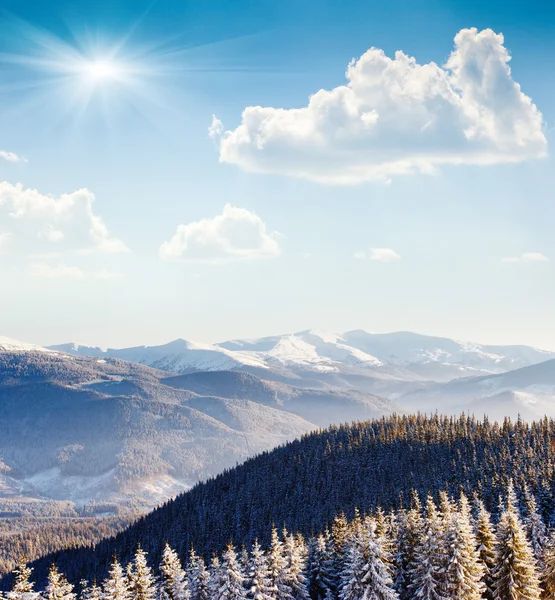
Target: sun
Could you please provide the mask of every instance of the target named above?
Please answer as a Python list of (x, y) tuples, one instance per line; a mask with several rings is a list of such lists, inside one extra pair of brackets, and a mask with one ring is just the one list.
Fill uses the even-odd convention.
[(107, 60), (94, 60), (85, 62), (82, 66), (83, 74), (89, 79), (95, 82), (98, 82), (108, 80), (116, 80), (122, 73), (122, 69), (116, 62)]

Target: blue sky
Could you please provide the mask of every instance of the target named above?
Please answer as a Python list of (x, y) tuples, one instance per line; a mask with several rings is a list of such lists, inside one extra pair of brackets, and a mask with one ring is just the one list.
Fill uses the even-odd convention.
[[(555, 318), (553, 163), (550, 154), (554, 117), (555, 8), (539, 2), (387, 2), (202, 2), (34, 2), (2, 0), (0, 151), (15, 154), (0, 160), (0, 278), (0, 335), (43, 344), (70, 341), (115, 346), (161, 343), (177, 337), (206, 341), (259, 336), (314, 327), (338, 331), (362, 327), (370, 331), (410, 330), (493, 343), (527, 343), (555, 349)], [(309, 121), (288, 110), (305, 107), (311, 94), (344, 86), (347, 64), (374, 46), (391, 58), (400, 49), (421, 65), (447, 63), (459, 30), (472, 27), (503, 33), (513, 78), (542, 114), (540, 125), (524, 103), (506, 100), (506, 86), (482, 86), (480, 92), (505, 120), (495, 125), (496, 150), (484, 142), (465, 145), (461, 129), (442, 103), (425, 104), (433, 118), (414, 133), (414, 114), (407, 115), (407, 132), (387, 97), (366, 120), (351, 120), (325, 97), (326, 118), (317, 134), (333, 141), (324, 152), (313, 139), (295, 137)], [(242, 112), (252, 105), (271, 108), (264, 146), (241, 142)], [(397, 172), (409, 155), (419, 157), (425, 144), (434, 144), (434, 158), (402, 175)], [(364, 127), (385, 124), (377, 142), (367, 148)], [(431, 140), (420, 135), (429, 125), (438, 129)], [(483, 46), (493, 53), (491, 39), (483, 39)], [(209, 137), (213, 114), (218, 120)], [(392, 157), (384, 168), (381, 155)]]

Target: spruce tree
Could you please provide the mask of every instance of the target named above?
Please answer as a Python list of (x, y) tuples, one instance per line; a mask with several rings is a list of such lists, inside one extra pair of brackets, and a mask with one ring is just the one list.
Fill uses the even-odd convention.
[(333, 584), (332, 561), (333, 559), (329, 549), (329, 534), (325, 535), (320, 534), (319, 536), (311, 538), (308, 545), (307, 566), (309, 594), (312, 600), (324, 600), (329, 597)]
[(272, 582), (270, 577), (270, 573), (267, 556), (260, 546), (257, 539), (252, 548), (248, 574), (249, 583), (246, 597), (250, 600), (273, 600), (272, 588)]
[(544, 556), (544, 567), (541, 581), (542, 589), (542, 598), (545, 600), (555, 600), (555, 534), (552, 532), (546, 545)]
[(161, 577), (160, 584), (160, 600), (190, 600), (191, 596), (189, 590), (187, 577), (176, 552), (166, 543), (162, 557), (160, 568)]
[(495, 566), (496, 556), (495, 547), (496, 543), (496, 539), (494, 530), (489, 512), (485, 508), (483, 502), (479, 502), (478, 507), (478, 513), (476, 529), (476, 538), (477, 548), (480, 560), (484, 568), (482, 580), (485, 586), (483, 594), (486, 600), (493, 600), (493, 578), (492, 573)]
[(131, 600), (131, 594), (128, 581), (124, 573), (123, 568), (115, 556), (109, 570), (108, 577), (103, 584), (103, 595), (105, 600)]
[(57, 567), (53, 564), (49, 571), (47, 585), (45, 589), (45, 600), (75, 600), (76, 595), (73, 591), (73, 586), (67, 580), (63, 574), (58, 571)]
[(461, 494), (460, 507), (458, 511), (449, 513), (447, 529), (447, 543), (446, 548), (448, 561), (444, 577), (445, 581), (444, 595), (449, 599), (458, 600), (479, 600), (485, 590), (485, 586), (483, 582), (484, 567), (477, 549), (477, 540), (472, 528), (469, 505), (465, 496)]
[(530, 542), (536, 559), (541, 566), (544, 550), (547, 540), (547, 531), (543, 520), (538, 510), (536, 500), (526, 485), (525, 490), (525, 500), (526, 512), (525, 527), (528, 538)]
[(286, 563), (284, 575), (284, 582), (290, 590), (291, 597), (295, 600), (308, 600), (308, 592), (306, 579), (304, 572), (306, 566), (305, 561), (306, 548), (302, 538), (289, 534), (284, 537), (284, 552)]
[(34, 584), (30, 579), (33, 570), (27, 565), (26, 558), (23, 554), (18, 560), (16, 567), (13, 572), (14, 580), (11, 591), (7, 592), (6, 597), (9, 600), (37, 600), (40, 598), (40, 594), (34, 591)]
[(363, 568), (363, 574), (361, 582), (364, 588), (364, 600), (398, 600), (398, 593), (394, 590), (393, 581), (388, 566), (389, 560), (389, 556), (383, 545), (383, 538), (377, 535), (375, 529), (375, 524), (371, 523), (369, 528), (363, 534), (363, 556), (365, 557), (366, 563)]
[(84, 580), (80, 582), (81, 588), (80, 600), (103, 600), (103, 593), (101, 587), (97, 585), (96, 580), (89, 587), (88, 581)]
[(292, 600), (292, 591), (286, 579), (287, 560), (285, 556), (284, 546), (275, 527), (273, 527), (271, 534), (271, 542), (268, 557), (268, 566), (270, 575), (270, 579), (272, 583), (272, 595), (275, 600)]
[(444, 564), (446, 556), (443, 535), (443, 527), (440, 522), (438, 512), (432, 498), (428, 496), (424, 521), (421, 535), (411, 565), (408, 570), (411, 582), (408, 586), (414, 600), (444, 600)]
[(344, 566), (340, 576), (339, 597), (340, 600), (360, 600), (364, 597), (365, 587), (363, 582), (365, 562), (362, 549), (362, 541), (359, 534), (349, 543), (343, 560)]
[(210, 596), (210, 575), (203, 558), (197, 555), (193, 548), (191, 550), (187, 570), (187, 574), (191, 599), (192, 600), (209, 600)]
[(131, 590), (132, 600), (154, 600), (156, 593), (156, 581), (147, 562), (146, 554), (139, 545), (136, 552), (133, 563), (133, 568), (130, 573), (131, 583)]
[(246, 592), (243, 584), (245, 579), (242, 569), (233, 545), (229, 544), (222, 556), (222, 560), (217, 569), (217, 574), (213, 589), (213, 594), (211, 600), (244, 600), (246, 597)]
[(536, 561), (531, 547), (528, 541), (516, 507), (516, 497), (511, 483), (508, 490), (507, 504), (498, 524), (496, 551), (496, 565), (493, 571), (494, 587), (494, 600), (538, 600), (540, 596), (540, 589)]

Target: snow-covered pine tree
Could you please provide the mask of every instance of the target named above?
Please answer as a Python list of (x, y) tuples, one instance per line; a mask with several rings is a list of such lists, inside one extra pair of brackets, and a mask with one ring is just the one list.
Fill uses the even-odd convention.
[(189, 560), (187, 568), (187, 575), (189, 586), (189, 591), (191, 596), (191, 600), (209, 600), (210, 596), (210, 574), (206, 566), (203, 558), (197, 555), (194, 549), (192, 548), (189, 556)]
[(308, 546), (307, 564), (308, 584), (309, 594), (312, 600), (324, 600), (330, 595), (333, 585), (332, 560), (332, 556), (329, 549), (330, 539), (329, 533), (326, 533), (310, 539)]
[(525, 488), (525, 502), (526, 512), (525, 527), (528, 538), (530, 542), (536, 559), (541, 566), (542, 563), (544, 550), (547, 540), (547, 530), (544, 521), (539, 513), (535, 497), (530, 491), (527, 485)]
[(152, 571), (147, 562), (147, 555), (139, 545), (133, 561), (133, 568), (130, 573), (131, 583), (131, 596), (133, 600), (154, 600), (157, 591), (155, 578), (152, 573)]
[(284, 552), (286, 560), (286, 566), (284, 574), (284, 582), (290, 589), (291, 596), (295, 600), (308, 600), (307, 580), (304, 574), (306, 563), (305, 557), (306, 553), (306, 549), (304, 541), (302, 537), (289, 534), (284, 537)]
[(493, 572), (494, 586), (494, 600), (538, 600), (540, 596), (539, 576), (537, 570), (537, 564), (531, 547), (526, 537), (525, 531), (519, 517), (516, 505), (516, 496), (511, 482), (508, 489), (506, 507), (498, 523), (496, 549), (496, 564)]
[(555, 600), (555, 533), (552, 532), (546, 545), (544, 555), (544, 566), (541, 580), (542, 590), (542, 598), (545, 600)]
[(363, 534), (362, 542), (363, 544), (363, 552), (366, 562), (363, 568), (363, 576), (361, 582), (364, 588), (364, 600), (398, 600), (398, 594), (394, 589), (393, 582), (388, 565), (390, 557), (384, 547), (383, 538), (376, 534), (375, 523), (370, 523), (369, 528)]
[(273, 588), (269, 569), (267, 556), (260, 546), (257, 539), (252, 548), (248, 573), (249, 585), (248, 583), (247, 598), (250, 600), (273, 600), (272, 590)]
[(108, 577), (104, 582), (102, 587), (104, 600), (131, 600), (131, 593), (129, 589), (129, 584), (122, 567), (115, 556), (109, 570)]
[(331, 546), (332, 560), (333, 564), (331, 569), (332, 577), (330, 584), (331, 593), (334, 598), (338, 598), (341, 585), (341, 577), (345, 564), (346, 554), (349, 543), (350, 526), (345, 515), (346, 514), (342, 513), (334, 517), (331, 530)]
[(11, 591), (6, 593), (6, 598), (9, 600), (37, 600), (40, 598), (40, 594), (34, 591), (34, 584), (30, 579), (33, 570), (28, 566), (26, 557), (23, 554), (18, 560), (16, 567), (13, 572), (14, 580)]
[(423, 520), (420, 510), (420, 504), (418, 503), (407, 512), (401, 510), (397, 516), (397, 536), (396, 545), (393, 558), (394, 572), (394, 587), (402, 600), (408, 600), (411, 596), (410, 586), (411, 576), (409, 572), (413, 566), (423, 527)]
[(177, 553), (166, 543), (163, 553), (160, 568), (161, 577), (160, 580), (160, 600), (190, 600), (191, 596), (189, 590), (187, 577)]
[(96, 580), (94, 581), (92, 585), (89, 585), (87, 580), (82, 580), (80, 583), (81, 589), (80, 600), (103, 600), (103, 593), (101, 587), (97, 585)]
[(494, 529), (491, 520), (491, 515), (485, 508), (483, 502), (478, 502), (478, 513), (476, 527), (476, 538), (477, 548), (480, 560), (484, 568), (482, 580), (485, 586), (483, 595), (486, 600), (493, 600), (493, 578), (492, 573), (495, 566), (496, 558), (495, 545), (496, 547), (496, 538)]
[(426, 514), (418, 544), (411, 565), (408, 570), (410, 580), (409, 589), (414, 600), (445, 600), (443, 593), (444, 587), (445, 549), (445, 541), (443, 537), (443, 526), (439, 518), (437, 508), (432, 498), (428, 495), (426, 506)]
[(221, 564), (217, 568), (217, 573), (212, 590), (212, 596), (211, 600), (245, 600), (246, 596), (246, 591), (243, 584), (245, 579), (242, 569), (235, 550), (232, 544), (229, 544), (222, 556)]
[(365, 562), (362, 549), (362, 541), (360, 532), (349, 544), (344, 554), (344, 566), (340, 576), (339, 597), (340, 600), (360, 600), (364, 597), (365, 587), (362, 581), (365, 574), (364, 570)]
[(480, 560), (476, 537), (472, 529), (471, 517), (469, 505), (465, 495), (461, 494), (458, 511), (450, 511), (447, 526), (447, 541), (446, 548), (448, 561), (444, 577), (445, 581), (444, 595), (451, 600), (480, 600), (486, 588), (483, 582), (484, 566)]
[(45, 590), (45, 600), (75, 600), (76, 595), (73, 591), (73, 585), (71, 585), (63, 574), (58, 571), (57, 567), (53, 564), (49, 570), (47, 584)]
[(285, 556), (284, 545), (280, 538), (276, 528), (273, 526), (271, 534), (271, 542), (268, 554), (268, 565), (272, 587), (272, 595), (275, 600), (292, 600), (292, 591), (286, 580), (285, 574), (287, 567), (287, 560)]

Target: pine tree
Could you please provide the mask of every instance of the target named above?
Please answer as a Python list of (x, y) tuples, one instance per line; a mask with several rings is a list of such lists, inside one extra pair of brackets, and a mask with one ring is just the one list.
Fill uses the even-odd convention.
[(192, 600), (209, 600), (210, 596), (210, 574), (206, 566), (203, 558), (197, 555), (193, 548), (191, 550), (187, 570), (187, 574), (191, 599)]
[(63, 574), (58, 571), (57, 567), (53, 564), (49, 571), (47, 585), (45, 589), (45, 600), (75, 600), (76, 595), (73, 591), (73, 586), (67, 580)]
[(485, 508), (483, 503), (479, 502), (478, 516), (476, 530), (476, 536), (477, 548), (480, 560), (484, 568), (482, 580), (486, 588), (483, 593), (485, 600), (492, 600), (494, 595), (493, 586), (493, 578), (492, 573), (495, 566), (496, 556), (495, 548), (496, 540), (494, 529), (491, 522), (491, 517), (489, 513)]
[(445, 589), (444, 594), (449, 598), (455, 600), (479, 600), (485, 590), (485, 586), (482, 580), (484, 572), (484, 566), (481, 562), (479, 553), (477, 549), (477, 540), (472, 528), (470, 511), (465, 494), (461, 495), (459, 511), (449, 513), (447, 529), (447, 542), (448, 562), (445, 574)]
[(363, 568), (363, 576), (361, 582), (364, 587), (364, 600), (398, 600), (398, 595), (393, 586), (393, 582), (388, 568), (389, 556), (383, 545), (383, 539), (376, 534), (375, 528), (375, 524), (371, 523), (369, 528), (363, 534), (363, 555), (366, 559), (366, 563)]
[(305, 557), (306, 553), (306, 548), (303, 539), (290, 534), (284, 537), (284, 553), (286, 561), (286, 565), (284, 575), (284, 581), (289, 588), (291, 595), (294, 600), (308, 600), (308, 592), (306, 578), (304, 574), (306, 563)]
[(528, 541), (516, 507), (516, 497), (511, 483), (509, 486), (507, 504), (498, 524), (496, 551), (496, 565), (493, 572), (494, 586), (494, 600), (536, 600), (540, 598), (540, 590), (536, 562), (532, 549)]
[(423, 527), (423, 520), (420, 511), (420, 506), (418, 502), (407, 512), (401, 511), (398, 516), (397, 523), (398, 536), (393, 560), (395, 577), (394, 580), (394, 587), (402, 600), (408, 600), (411, 596), (410, 584), (411, 580), (411, 576), (410, 571), (414, 565), (417, 551), (419, 545)]
[(108, 577), (103, 584), (103, 594), (105, 600), (131, 600), (131, 593), (129, 589), (129, 584), (119, 561), (114, 556), (114, 558), (109, 570)]
[(542, 518), (538, 511), (536, 500), (526, 485), (525, 490), (525, 497), (526, 513), (525, 527), (528, 538), (530, 542), (536, 559), (541, 566), (544, 550), (547, 540), (547, 532), (546, 527)]
[(133, 600), (154, 600), (156, 593), (156, 582), (151, 570), (147, 562), (146, 554), (139, 545), (136, 552), (133, 563), (133, 568), (129, 573), (129, 577), (131, 581), (131, 594)]
[(272, 589), (272, 582), (270, 577), (270, 573), (267, 557), (256, 539), (252, 549), (248, 573), (249, 582), (247, 596), (249, 600), (273, 600)]
[(81, 588), (80, 600), (103, 600), (103, 595), (101, 587), (96, 584), (96, 579), (91, 586), (88, 585), (88, 581), (84, 580), (80, 582)]
[(364, 568), (365, 564), (362, 548), (362, 541), (358, 534), (349, 544), (345, 553), (344, 560), (344, 566), (340, 577), (339, 600), (360, 600), (364, 597), (365, 587), (362, 581), (365, 574)]
[(160, 600), (190, 600), (191, 596), (189, 590), (186, 574), (182, 567), (180, 560), (176, 552), (166, 543), (163, 553), (160, 568), (161, 577), (160, 586)]
[(329, 549), (329, 534), (325, 535), (320, 534), (318, 537), (314, 537), (310, 539), (308, 546), (307, 566), (309, 594), (312, 600), (325, 600), (331, 593), (333, 582), (333, 574), (331, 571), (333, 559)]
[(552, 532), (546, 545), (544, 556), (544, 568), (541, 581), (542, 585), (542, 598), (545, 600), (555, 600), (555, 534)]
[(444, 568), (445, 553), (444, 540), (442, 536), (442, 526), (439, 520), (437, 509), (431, 497), (429, 495), (426, 506), (426, 514), (421, 535), (411, 565), (408, 570), (411, 580), (409, 587), (415, 600), (444, 600), (443, 590), (444, 586), (443, 572)]
[(245, 578), (239, 561), (233, 545), (229, 544), (222, 556), (222, 561), (217, 568), (217, 574), (214, 582), (212, 600), (244, 600), (246, 597), (246, 592), (243, 585)]
[(286, 579), (287, 560), (285, 556), (284, 546), (275, 527), (272, 527), (270, 549), (268, 555), (268, 566), (270, 575), (270, 579), (272, 583), (272, 595), (275, 600), (292, 600), (292, 591)]
[(40, 594), (34, 591), (34, 584), (30, 579), (33, 570), (27, 565), (25, 556), (21, 556), (18, 561), (16, 567), (13, 572), (14, 578), (14, 582), (11, 590), (6, 595), (7, 600), (37, 600), (40, 598)]

